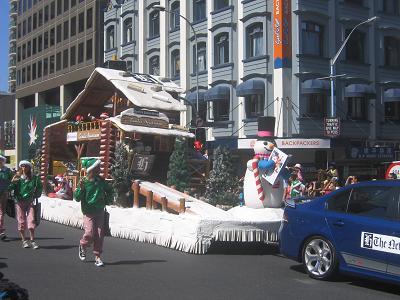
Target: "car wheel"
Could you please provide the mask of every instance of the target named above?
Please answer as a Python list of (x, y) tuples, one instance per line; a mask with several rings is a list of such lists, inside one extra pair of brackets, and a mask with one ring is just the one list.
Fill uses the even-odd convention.
[(315, 236), (307, 240), (304, 244), (302, 254), (302, 258), (303, 264), (306, 270), (310, 277), (321, 280), (326, 280), (333, 277), (337, 270), (337, 264), (338, 264), (336, 252), (331, 242), (323, 237), (319, 236)]

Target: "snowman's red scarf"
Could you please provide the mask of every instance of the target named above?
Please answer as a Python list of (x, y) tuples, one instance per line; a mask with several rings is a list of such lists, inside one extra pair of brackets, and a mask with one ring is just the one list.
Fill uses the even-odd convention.
[(270, 155), (270, 153), (264, 154), (266, 153), (256, 153), (252, 160), (252, 165), (253, 173), (255, 180), (258, 197), (260, 201), (264, 201), (264, 191), (262, 186), (261, 181), (260, 175), (258, 167), (259, 160), (264, 159), (268, 159)]

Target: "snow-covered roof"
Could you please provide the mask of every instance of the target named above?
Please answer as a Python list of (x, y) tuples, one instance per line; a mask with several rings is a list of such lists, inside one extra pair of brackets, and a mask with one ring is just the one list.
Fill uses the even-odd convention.
[(130, 73), (118, 70), (102, 68), (96, 68), (86, 82), (84, 90), (81, 91), (62, 116), (61, 119), (66, 119), (70, 118), (76, 114), (85, 115), (92, 112), (96, 107), (99, 111), (96, 113), (101, 113), (104, 105), (116, 92), (123, 95), (135, 106), (142, 108), (166, 111), (184, 111), (187, 107), (171, 96), (167, 91), (171, 91), (179, 93), (183, 90), (174, 83), (170, 81), (164, 83), (156, 77), (146, 74), (140, 74)]
[(157, 135), (170, 136), (177, 136), (181, 137), (194, 138), (194, 134), (183, 130), (173, 129), (168, 129), (158, 128), (139, 126), (122, 124), (121, 121), (120, 117), (116, 116), (118, 117), (110, 117), (109, 120), (119, 128), (126, 132), (135, 132), (145, 134)]

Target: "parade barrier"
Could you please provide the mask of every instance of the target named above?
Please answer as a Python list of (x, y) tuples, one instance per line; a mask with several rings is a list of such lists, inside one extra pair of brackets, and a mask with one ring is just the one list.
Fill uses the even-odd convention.
[[(189, 253), (198, 254), (205, 254), (214, 241), (229, 242), (253, 242), (276, 243), (278, 239), (278, 232), (283, 213), (283, 209), (253, 209), (245, 207), (236, 207), (229, 211), (224, 211), (197, 199), (175, 191), (157, 183), (141, 183), (144, 192), (153, 190), (153, 195), (159, 195), (153, 199), (168, 199), (152, 202), (152, 207), (135, 208), (122, 208), (108, 205), (107, 209), (110, 214), (110, 230), (112, 236), (142, 242), (151, 243)], [(82, 228), (83, 218), (79, 202), (64, 200), (43, 196), (39, 199), (42, 204), (42, 219), (75, 227)], [(180, 214), (154, 209), (154, 203), (163, 203), (166, 209), (180, 210)], [(181, 199), (185, 199), (185, 212), (182, 212)]]

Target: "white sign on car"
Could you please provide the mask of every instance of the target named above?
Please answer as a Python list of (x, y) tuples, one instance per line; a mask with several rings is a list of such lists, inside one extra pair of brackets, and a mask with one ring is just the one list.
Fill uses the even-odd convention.
[(373, 233), (365, 232), (361, 232), (361, 248), (368, 249), (390, 253), (396, 254), (400, 254), (400, 239), (399, 237), (384, 235)]

